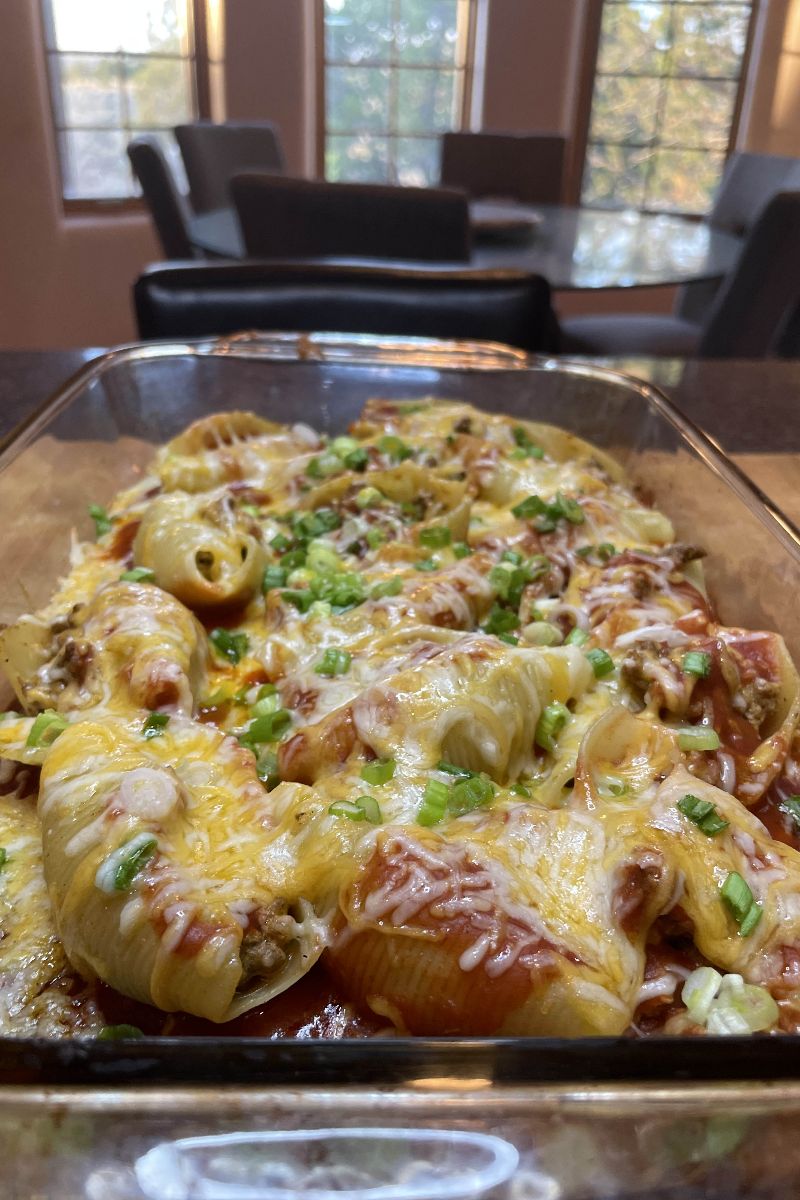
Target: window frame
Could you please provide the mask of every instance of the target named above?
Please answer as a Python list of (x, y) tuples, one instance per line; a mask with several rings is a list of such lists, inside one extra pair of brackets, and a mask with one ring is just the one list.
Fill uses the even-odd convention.
[[(316, 103), (315, 108), (315, 166), (317, 178), (325, 180), (326, 141), (328, 133), (326, 121), (326, 66), (331, 65), (358, 65), (327, 63), (325, 48), (325, 0), (314, 0), (314, 36), (315, 58), (314, 70)], [(479, 0), (466, 0), (467, 12), (463, 67), (453, 69), (463, 76), (459, 121), (456, 128), (460, 131), (470, 128), (473, 103), (473, 91)], [(389, 140), (401, 136), (421, 141), (442, 139), (442, 132), (426, 134), (400, 135), (394, 132), (386, 135)], [(441, 66), (436, 65), (416, 64), (405, 67), (389, 64), (389, 70), (442, 70)], [(397, 12), (398, 0), (391, 0), (394, 18)], [(358, 132), (354, 131), (340, 136), (358, 136)], [(401, 186), (389, 181), (384, 181), (387, 186)], [(367, 64), (371, 66), (388, 64)]]
[[(59, 143), (61, 133), (67, 131), (59, 122), (52, 60), (66, 54), (77, 56), (97, 57), (97, 51), (62, 51), (54, 48), (54, 25), (50, 0), (40, 0), (41, 44), (46, 76), (51, 126), (61, 208), (66, 215), (115, 215), (138, 214), (148, 211), (142, 196), (70, 198), (64, 195), (65, 184), (64, 171)], [(128, 55), (129, 57), (182, 59), (190, 64), (192, 107), (192, 120), (210, 119), (212, 115), (211, 94), (211, 61), (209, 51), (208, 24), (206, 0), (187, 0), (189, 53), (185, 56), (152, 54)], [(122, 52), (107, 53), (106, 57), (122, 56)]]
[[(570, 205), (581, 206), (581, 194), (588, 150), (592, 106), (600, 49), (603, 11), (606, 0), (588, 0), (580, 58), (581, 64), (577, 92), (572, 153), (568, 169), (566, 191), (567, 201)], [(749, 84), (752, 53), (760, 10), (761, 0), (751, 0), (749, 19), (724, 156), (725, 163), (737, 145), (746, 88)], [(650, 215), (670, 215), (698, 221), (706, 219), (708, 214), (687, 213), (676, 210), (654, 209), (643, 207), (634, 210)]]

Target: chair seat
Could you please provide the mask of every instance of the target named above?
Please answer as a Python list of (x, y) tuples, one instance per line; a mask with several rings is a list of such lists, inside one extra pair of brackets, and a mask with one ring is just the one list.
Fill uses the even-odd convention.
[(677, 317), (665, 314), (608, 314), (581, 316), (560, 320), (562, 353), (594, 355), (641, 355), (659, 357), (691, 357), (697, 353), (702, 331), (699, 326)]

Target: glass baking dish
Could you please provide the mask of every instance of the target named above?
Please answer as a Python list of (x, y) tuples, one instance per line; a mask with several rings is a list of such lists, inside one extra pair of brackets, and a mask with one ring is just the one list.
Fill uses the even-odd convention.
[[(785, 1129), (800, 1124), (800, 1039), (392, 1039), (365, 1041), (279, 1041), (224, 1037), (144, 1040), (129, 1043), (0, 1039), (0, 1132), (8, 1160), (34, 1156), (38, 1172), (18, 1195), (48, 1194), (49, 1181), (65, 1177), (63, 1159), (83, 1156), (96, 1175), (74, 1195), (148, 1196), (131, 1164), (165, 1138), (282, 1128), (448, 1128), (505, 1137), (523, 1156), (506, 1174), (427, 1182), (431, 1195), (547, 1196), (684, 1195), (682, 1166), (699, 1170), (741, 1151), (751, 1179), (765, 1117), (780, 1110)], [(610, 370), (555, 360), (538, 360), (503, 346), (322, 334), (261, 334), (183, 344), (126, 347), (96, 359), (0, 446), (0, 551), (12, 570), (0, 604), (1, 622), (44, 603), (67, 562), (71, 529), (91, 537), (87, 502), (103, 503), (136, 479), (158, 445), (204, 414), (239, 407), (282, 421), (303, 420), (332, 433), (344, 430), (368, 397), (463, 399), (483, 408), (555, 423), (594, 442), (622, 462), (645, 497), (671, 515), (679, 537), (706, 545), (709, 585), (724, 622), (781, 631), (796, 659), (800, 658), (800, 532), (655, 388)], [(206, 1179), (181, 1195), (256, 1195), (281, 1200), (291, 1193), (260, 1177), (259, 1192), (238, 1191)], [(620, 1149), (591, 1187), (575, 1162), (592, 1162), (609, 1139)], [(548, 1144), (547, 1169), (538, 1180), (532, 1144)], [(720, 1195), (752, 1194), (727, 1175)], [(182, 1146), (170, 1155), (207, 1155), (205, 1148)], [(98, 1162), (123, 1172), (117, 1180), (97, 1173)], [(647, 1181), (642, 1146), (654, 1148)], [(65, 1112), (84, 1123), (62, 1129)], [(404, 1200), (404, 1195), (378, 1191), (362, 1194)], [(249, 1139), (247, 1155), (267, 1153)]]

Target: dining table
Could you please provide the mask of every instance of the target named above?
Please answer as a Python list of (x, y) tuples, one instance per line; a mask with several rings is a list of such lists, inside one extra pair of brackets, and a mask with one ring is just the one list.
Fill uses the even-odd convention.
[[(546, 278), (555, 291), (576, 291), (683, 285), (701, 281), (721, 279), (733, 268), (741, 251), (742, 239), (711, 224), (672, 214), (554, 205), (525, 206), (478, 200), (470, 205), (473, 238), (469, 266), (478, 270), (513, 269), (538, 274)], [(188, 234), (193, 247), (207, 256), (229, 259), (245, 259), (246, 252), (235, 209), (221, 208), (188, 218)]]

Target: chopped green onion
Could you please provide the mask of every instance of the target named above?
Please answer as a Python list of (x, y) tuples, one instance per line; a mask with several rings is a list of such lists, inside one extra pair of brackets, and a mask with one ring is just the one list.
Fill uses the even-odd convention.
[(512, 457), (528, 457), (538, 459), (544, 458), (544, 450), (530, 440), (529, 436), (524, 428), (520, 426), (514, 428), (512, 432), (517, 448), (517, 452), (512, 452)]
[(369, 460), (368, 452), (363, 447), (358, 447), (345, 455), (343, 460), (345, 465), (349, 470), (357, 472), (363, 472), (367, 467)]
[(326, 453), (320, 456), (312, 458), (309, 462), (306, 468), (306, 474), (311, 478), (316, 480), (329, 477), (339, 472), (342, 468), (342, 464), (338, 456), (332, 453)]
[(457, 542), (452, 544), (452, 551), (457, 559), (462, 559), (471, 555), (472, 551), (469, 545), (465, 542)]
[(570, 716), (569, 710), (562, 703), (556, 702), (546, 706), (542, 712), (537, 722), (534, 735), (535, 743), (541, 748), (547, 751), (554, 752), (557, 738), (565, 726)]
[(566, 497), (560, 492), (558, 492), (554, 501), (549, 507), (549, 512), (551, 516), (562, 516), (569, 522), (573, 524), (582, 524), (585, 520), (585, 516), (582, 507), (578, 501), (574, 499)]
[(513, 515), (519, 519), (529, 519), (535, 516), (547, 514), (548, 506), (538, 495), (532, 494), (520, 502), (511, 509)]
[(378, 441), (377, 445), (379, 450), (390, 457), (393, 461), (401, 462), (413, 455), (413, 451), (399, 438), (393, 435), (384, 435)]
[(366, 820), (374, 824), (380, 823), (382, 817), (378, 803), (374, 798), (368, 795), (362, 795), (354, 801), (342, 800), (337, 801), (330, 805), (328, 811), (330, 815), (345, 817), (353, 821), (362, 821)]
[(97, 1035), (97, 1040), (108, 1041), (137, 1040), (144, 1037), (142, 1030), (132, 1024), (123, 1024), (104, 1026)]
[(678, 731), (678, 744), (680, 749), (684, 751), (702, 751), (719, 749), (721, 743), (716, 731), (708, 726), (702, 725), (698, 726), (691, 726), (683, 728)]
[(326, 533), (339, 528), (342, 523), (342, 518), (335, 510), (328, 508), (320, 508), (311, 513), (306, 513), (301, 516), (296, 513), (291, 515), (292, 531), (297, 540), (305, 543)]
[(373, 586), (370, 593), (370, 598), (376, 600), (397, 595), (402, 591), (403, 584), (401, 578), (394, 577), (378, 583)]
[(457, 816), (481, 807), (485, 807), (493, 799), (495, 790), (492, 781), (485, 775), (475, 775), (470, 778), (461, 780), (452, 787), (448, 801), (448, 807), (451, 813)]
[(383, 761), (379, 760), (365, 764), (361, 769), (360, 776), (363, 781), (371, 785), (379, 785), (384, 784), (393, 778), (396, 764), (394, 759), (388, 759)]
[(508, 645), (513, 646), (519, 646), (519, 637), (516, 636), (509, 633), (502, 632), (495, 635), (499, 640)]
[(283, 534), (279, 532), (271, 540), (269, 544), (276, 553), (282, 554), (289, 550), (291, 543), (289, 539)]
[(6, 848), (0, 846), (0, 868), (4, 867), (8, 863), (9, 857)]
[(312, 541), (309, 546), (307, 556), (306, 565), (309, 570), (320, 574), (341, 571), (343, 564), (334, 548), (322, 541)]
[(257, 717), (250, 722), (245, 733), (239, 739), (242, 744), (250, 747), (254, 744), (261, 744), (278, 740), (287, 730), (291, 724), (291, 715), (288, 710), (281, 708), (271, 713), (267, 713)]
[(278, 766), (278, 758), (274, 751), (270, 750), (265, 750), (257, 757), (256, 764), (256, 772), (261, 782), (264, 783), (268, 790), (272, 790), (280, 781), (280, 776)]
[(605, 542), (597, 545), (597, 554), (601, 561), (606, 562), (611, 558), (615, 556), (617, 552), (616, 547), (611, 543)]
[(800, 826), (800, 795), (791, 795), (784, 800), (779, 804), (779, 808), (789, 816), (790, 816), (795, 824)]
[(602, 775), (597, 778), (597, 789), (599, 794), (604, 798), (618, 798), (627, 793), (627, 785), (623, 779), (617, 776), (609, 775)]
[(437, 560), (433, 558), (428, 558), (428, 559), (415, 562), (414, 566), (416, 570), (428, 572), (438, 570), (439, 564)]
[(562, 635), (560, 629), (552, 624), (545, 621), (533, 621), (523, 629), (523, 636), (526, 642), (532, 645), (545, 646), (554, 646), (562, 643)]
[(449, 528), (445, 526), (432, 526), (419, 532), (418, 539), (420, 544), (428, 548), (441, 548), (450, 545), (452, 538), (451, 532)]
[(349, 671), (352, 660), (350, 653), (344, 650), (333, 648), (328, 648), (324, 652), (321, 660), (316, 665), (314, 669), (318, 675), (327, 676), (336, 676), (345, 674)]
[(382, 814), (378, 803), (376, 799), (370, 795), (366, 794), (360, 796), (356, 799), (355, 803), (362, 811), (366, 820), (372, 824), (379, 824), (382, 820)]
[(292, 604), (300, 613), (306, 613), (314, 602), (314, 596), (310, 589), (293, 589), (281, 591), (281, 598), (287, 602)]
[(691, 794), (685, 794), (677, 803), (678, 809), (686, 816), (707, 836), (711, 837), (715, 836), (729, 826), (729, 822), (720, 816), (712, 802), (701, 799)]
[(711, 967), (706, 966), (695, 969), (687, 976), (682, 989), (681, 998), (693, 1020), (700, 1024), (705, 1024), (713, 1003), (716, 998), (722, 979), (722, 975)]
[(157, 840), (153, 835), (142, 834), (135, 838), (128, 844), (127, 853), (120, 859), (113, 877), (114, 891), (124, 891), (128, 890), (135, 877), (143, 867), (147, 865), (156, 855), (158, 844)]
[(417, 823), (424, 826), (431, 826), (440, 822), (444, 817), (447, 807), (450, 794), (450, 789), (447, 784), (437, 780), (429, 780), (426, 785), (421, 805), (417, 813)]
[(355, 498), (355, 504), (360, 510), (380, 505), (384, 499), (383, 493), (373, 486), (369, 486), (360, 489)]
[(585, 644), (589, 639), (589, 634), (578, 626), (575, 626), (566, 637), (564, 644), (580, 646)]
[(720, 890), (721, 898), (728, 908), (739, 927), (739, 936), (748, 936), (756, 927), (762, 916), (762, 906), (756, 902), (750, 888), (742, 876), (737, 872), (730, 872), (721, 886)]
[(376, 549), (386, 541), (386, 534), (380, 529), (373, 528), (368, 530), (365, 535), (365, 539), (369, 548)]
[(299, 548), (287, 552), (280, 557), (280, 565), (287, 573), (304, 566), (306, 561), (307, 551), (305, 548)]
[(709, 653), (697, 651), (691, 651), (684, 654), (682, 661), (682, 671), (686, 674), (702, 678), (706, 678), (710, 674), (711, 664), (711, 656)]
[(25, 743), (26, 747), (50, 746), (56, 739), (68, 726), (66, 719), (52, 709), (46, 709), (36, 717), (31, 728)]
[(596, 678), (602, 678), (608, 675), (614, 671), (615, 667), (613, 660), (604, 649), (595, 648), (586, 652), (585, 656), (591, 665)]
[(271, 714), (277, 711), (281, 706), (281, 699), (273, 690), (273, 694), (267, 694), (257, 699), (251, 709), (251, 716), (254, 718)]
[(586, 559), (594, 552), (595, 547), (591, 543), (575, 549), (575, 553), (579, 556)]
[(348, 454), (360, 448), (357, 440), (349, 436), (342, 435), (336, 437), (331, 443), (329, 448), (331, 452), (344, 459)]
[(243, 503), (240, 507), (242, 512), (243, 512), (254, 518), (260, 517), (260, 509), (255, 505), (247, 503)]
[(466, 768), (461, 767), (441, 759), (436, 765), (435, 769), (444, 773), (461, 778), (472, 778), (476, 773)]
[(512, 785), (509, 790), (514, 794), (526, 798), (531, 798), (532, 792), (529, 787), (519, 782)]
[(95, 504), (91, 504), (88, 509), (89, 514), (94, 522), (96, 537), (99, 538), (108, 533), (112, 528), (112, 522), (105, 508)]
[(491, 569), (489, 576), (489, 581), (501, 599), (514, 608), (518, 607), (524, 590), (531, 578), (527, 565), (517, 566), (501, 562)]
[(275, 684), (271, 683), (264, 683), (259, 688), (256, 697), (256, 701), (261, 701), (268, 697), (276, 695), (278, 690)]
[(285, 568), (275, 565), (270, 565), (265, 568), (262, 580), (262, 592), (266, 593), (268, 591), (275, 588), (284, 587), (287, 579), (287, 572)]
[(512, 564), (515, 566), (520, 566), (524, 561), (524, 557), (520, 552), (512, 550), (505, 550), (501, 556), (501, 562), (507, 562)]
[(153, 583), (155, 580), (155, 573), (152, 569), (144, 567), (135, 567), (124, 572), (120, 577), (120, 581)]
[(506, 634), (519, 627), (520, 623), (518, 615), (512, 610), (502, 608), (495, 604), (481, 628), (485, 633), (497, 635)]
[(232, 633), (228, 630), (223, 628), (214, 628), (208, 636), (219, 655), (233, 664), (238, 664), (242, 657), (247, 654), (249, 647), (249, 641), (246, 633)]
[(168, 724), (170, 719), (169, 714), (158, 712), (151, 712), (144, 722), (141, 729), (142, 736), (147, 740), (157, 737), (162, 735)]

